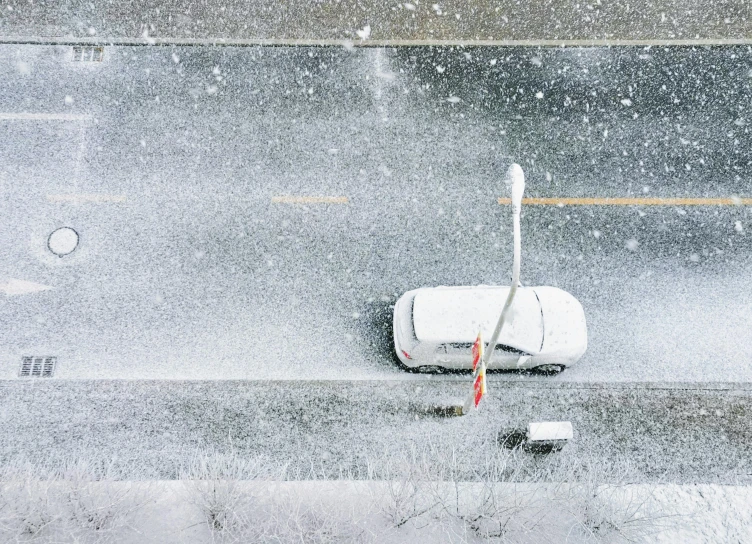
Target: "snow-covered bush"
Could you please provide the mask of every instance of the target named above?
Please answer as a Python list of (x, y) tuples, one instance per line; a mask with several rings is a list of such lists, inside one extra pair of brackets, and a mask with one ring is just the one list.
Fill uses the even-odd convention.
[(429, 472), (429, 464), (424, 456), (419, 453), (414, 447), (400, 455), (390, 456), (382, 465), (379, 477), (385, 481), (386, 489), (386, 495), (380, 503), (382, 511), (389, 523), (398, 528), (410, 521), (420, 518), (440, 505), (441, 498), (432, 493), (429, 487), (431, 476)]
[[(666, 529), (694, 531), (686, 519), (675, 514), (676, 496), (688, 496), (684, 490), (649, 484), (625, 462), (602, 463), (602, 457), (575, 450), (555, 456), (532, 456), (521, 450), (488, 449), (475, 455), (428, 441), (401, 452), (367, 460), (371, 480), (301, 480), (291, 477), (285, 466), (261, 458), (245, 459), (234, 454), (201, 453), (194, 456), (180, 473), (180, 481), (157, 484), (125, 478), (113, 463), (66, 462), (50, 470), (33, 463), (11, 463), (0, 470), (0, 542), (158, 542), (151, 533), (162, 519), (151, 515), (151, 525), (143, 525), (145, 503), (178, 512), (179, 526), (196, 529), (196, 542), (247, 543), (356, 543), (417, 541), (424, 542), (512, 542), (523, 544), (542, 542), (652, 542), (656, 533)], [(740, 535), (748, 532), (748, 522), (737, 531)], [(145, 533), (130, 531), (137, 527)]]
[(214, 535), (229, 541), (233, 541), (245, 532), (254, 522), (252, 512), (256, 503), (256, 497), (242, 484), (246, 481), (262, 479), (268, 476), (268, 466), (259, 459), (244, 459), (234, 454), (200, 453), (192, 457), (185, 467), (181, 470), (180, 479), (183, 480), (189, 492), (189, 499), (201, 512), (207, 525)]
[(557, 486), (554, 500), (561, 503), (574, 521), (580, 540), (586, 542), (646, 542), (678, 520), (679, 516), (654, 499), (655, 484), (639, 484), (639, 475), (627, 459), (617, 459), (611, 462), (594, 462), (595, 456), (584, 456), (577, 460), (570, 460), (568, 465), (561, 466), (566, 472), (566, 485)]
[(4, 467), (0, 476), (0, 540), (5, 541), (33, 541), (51, 535), (60, 530), (60, 521), (54, 499), (54, 490), (58, 475), (52, 474), (42, 474), (30, 463), (16, 463)]
[(246, 542), (263, 542), (283, 544), (293, 542), (305, 544), (322, 544), (372, 542), (371, 536), (357, 526), (352, 511), (346, 511), (315, 497), (293, 497), (288, 494), (280, 498), (270, 500), (261, 505), (259, 512), (264, 518), (245, 534)]
[(116, 542), (134, 527), (140, 509), (148, 502), (153, 494), (155, 484), (119, 482), (117, 466), (113, 463), (92, 463), (80, 460), (62, 462), (59, 466), (51, 468), (27, 461), (17, 461), (5, 465), (0, 473), (0, 539), (4, 542), (73, 542), (77, 543), (98, 542)]
[(526, 467), (526, 458), (517, 451), (500, 450), (487, 459), (476, 491), (468, 502), (467, 511), (462, 517), (474, 533), (486, 539), (493, 538), (503, 540), (518, 541), (520, 537), (534, 532), (540, 524), (547, 505), (535, 484), (540, 480), (540, 472), (522, 472)]
[(180, 474), (188, 493), (188, 500), (199, 509), (211, 535), (212, 541), (226, 543), (243, 543), (247, 542), (321, 544), (341, 542), (358, 542), (362, 532), (354, 530), (350, 513), (332, 509), (318, 497), (292, 497), (285, 493), (275, 492), (287, 475), (285, 467), (260, 458), (244, 459), (232, 454), (209, 453), (195, 455)]

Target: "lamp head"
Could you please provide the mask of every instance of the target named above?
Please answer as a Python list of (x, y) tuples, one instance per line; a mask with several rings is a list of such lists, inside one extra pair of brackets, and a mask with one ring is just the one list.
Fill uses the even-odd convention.
[(524, 176), (524, 172), (519, 164), (513, 163), (508, 169), (506, 175), (505, 183), (511, 186), (511, 202), (512, 200), (513, 213), (519, 213), (525, 186)]

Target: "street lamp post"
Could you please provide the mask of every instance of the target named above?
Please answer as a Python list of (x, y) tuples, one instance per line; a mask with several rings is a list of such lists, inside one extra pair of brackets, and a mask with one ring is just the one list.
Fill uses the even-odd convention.
[[(513, 163), (507, 171), (506, 178), (507, 184), (511, 184), (511, 197), (513, 221), (514, 250), (512, 284), (494, 331), (489, 342), (484, 351), (482, 363), (484, 369), (488, 367), (492, 357), (502, 329), (507, 320), (510, 309), (519, 284), (521, 248), (520, 235), (520, 218), (522, 199), (525, 186), (524, 173), (520, 165)], [(463, 415), (469, 413), (473, 405), (473, 394), (471, 394), (464, 403), (462, 410)]]
[(506, 320), (519, 284), (521, 251), (520, 230), (520, 222), (521, 204), (525, 186), (524, 173), (520, 165), (514, 163), (508, 168), (506, 181), (511, 182), (514, 248), (513, 265), (512, 284), (502, 311), (494, 331), (484, 354), (484, 361), (487, 367), (489, 364), (502, 329)]

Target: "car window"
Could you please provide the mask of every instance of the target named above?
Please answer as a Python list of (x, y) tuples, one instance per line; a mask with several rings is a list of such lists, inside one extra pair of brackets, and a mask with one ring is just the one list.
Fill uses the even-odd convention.
[[(495, 352), (500, 353), (506, 353), (520, 355), (528, 355), (526, 352), (510, 346), (502, 344), (497, 344), (495, 348)], [(473, 344), (468, 342), (468, 343), (456, 343), (450, 343), (442, 346), (448, 346), (453, 349), (462, 350), (471, 350)]]
[(502, 344), (498, 344), (495, 348), (495, 352), (501, 352), (519, 355), (528, 355), (524, 351)]

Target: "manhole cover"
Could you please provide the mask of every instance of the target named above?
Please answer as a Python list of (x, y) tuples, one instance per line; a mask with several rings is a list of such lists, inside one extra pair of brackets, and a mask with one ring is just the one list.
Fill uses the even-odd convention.
[(79, 243), (79, 235), (75, 230), (69, 227), (62, 227), (52, 232), (48, 239), (48, 247), (52, 253), (61, 257), (62, 257), (71, 253), (76, 249)]

